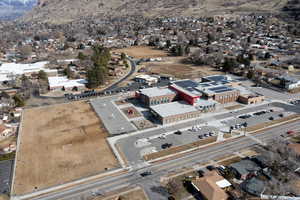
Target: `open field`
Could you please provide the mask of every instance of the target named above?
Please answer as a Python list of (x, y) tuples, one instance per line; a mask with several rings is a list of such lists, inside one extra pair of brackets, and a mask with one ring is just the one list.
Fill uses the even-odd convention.
[(171, 75), (177, 78), (185, 79), (186, 78), (197, 78), (205, 76), (218, 74), (222, 74), (222, 72), (218, 71), (211, 67), (207, 66), (197, 66), (189, 64), (186, 64), (181, 62), (183, 58), (181, 57), (167, 57), (169, 58), (164, 58), (164, 62), (155, 62), (145, 63), (145, 65), (147, 69), (150, 74), (154, 73), (155, 74), (162, 74)]
[(143, 190), (144, 189), (138, 188), (133, 188), (135, 189), (130, 189), (126, 191), (122, 191), (114, 192), (118, 194), (115, 194), (109, 195), (106, 197), (97, 197), (90, 200), (116, 200), (120, 199), (125, 200), (148, 200), (148, 198)]
[(181, 152), (194, 148), (209, 144), (215, 142), (216, 142), (217, 138), (216, 136), (206, 139), (200, 140), (192, 143), (180, 146), (172, 147), (168, 149), (163, 150), (158, 152), (152, 153), (144, 156), (144, 159), (148, 161), (151, 160), (166, 156)]
[(123, 52), (124, 53), (135, 58), (149, 58), (164, 57), (168, 56), (168, 53), (165, 51), (155, 49), (149, 46), (136, 46), (132, 47), (128, 47), (128, 48), (114, 50), (114, 52), (121, 53)]
[(106, 141), (107, 132), (103, 127), (101, 122), (89, 104), (85, 102), (76, 102), (72, 103), (25, 110), (23, 116), (23, 120), (21, 126), (20, 143), (18, 148), (14, 183), (12, 191), (13, 195), (19, 195), (61, 184), (81, 178), (97, 174), (106, 170), (118, 167), (119, 165), (115, 157)]

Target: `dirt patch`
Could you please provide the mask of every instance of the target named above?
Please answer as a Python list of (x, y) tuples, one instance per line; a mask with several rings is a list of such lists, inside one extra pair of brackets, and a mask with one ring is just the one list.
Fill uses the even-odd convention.
[(88, 103), (84, 102), (73, 102), (75, 103), (64, 104), (34, 109), (25, 110), (21, 127), (20, 144), (18, 148), (14, 183), (12, 193), (15, 195), (25, 194), (37, 190), (43, 189), (100, 173), (105, 170), (120, 167), (106, 140), (107, 132), (101, 122)]
[(113, 192), (116, 194), (109, 195), (106, 197), (97, 197), (90, 200), (116, 200), (120, 199), (125, 200), (148, 200), (148, 198), (143, 189), (139, 188), (134, 188), (136, 189), (130, 189), (126, 191), (121, 190), (117, 192)]
[(136, 120), (131, 122), (140, 130), (143, 130), (155, 127), (157, 126), (155, 125), (151, 122), (148, 120)]
[(206, 76), (218, 74), (223, 74), (223, 73), (209, 66), (197, 66), (189, 64), (186, 64), (182, 63), (183, 58), (181, 57), (169, 57), (164, 59), (164, 62), (155, 62), (145, 63), (146, 68), (149, 74), (163, 74), (173, 76), (177, 78), (184, 79), (188, 78), (191, 79)]
[(152, 58), (163, 57), (167, 57), (168, 55), (169, 54), (165, 51), (160, 50), (147, 46), (137, 46), (133, 47), (130, 47), (122, 49), (118, 49), (113, 52), (122, 53), (122, 52), (124, 53), (135, 58)]
[(124, 114), (130, 119), (139, 117), (143, 116), (137, 111), (139, 110), (137, 110), (133, 107), (129, 107), (121, 109)]
[(224, 135), (223, 133), (223, 138), (227, 139), (232, 137), (232, 134), (230, 133), (225, 133)]
[(219, 165), (227, 166), (234, 163), (238, 162), (242, 160), (242, 158), (238, 156), (234, 156), (236, 157), (233, 157), (229, 159), (223, 160), (225, 161), (218, 162)]
[(202, 140), (199, 140), (199, 141), (184, 145), (175, 147), (171, 147), (171, 148), (154, 153), (150, 154), (144, 156), (144, 159), (147, 161), (155, 159), (166, 156), (181, 152), (198, 147), (215, 142), (216, 142), (217, 138), (218, 137), (210, 137), (210, 138)]
[(234, 105), (232, 106), (225, 107), (226, 110), (234, 110), (239, 109), (245, 107), (241, 105)]

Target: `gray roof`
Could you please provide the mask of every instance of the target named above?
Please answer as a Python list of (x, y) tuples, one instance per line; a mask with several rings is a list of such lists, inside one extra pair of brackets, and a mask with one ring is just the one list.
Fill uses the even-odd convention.
[(228, 166), (236, 170), (239, 174), (243, 175), (247, 175), (249, 173), (257, 171), (261, 169), (256, 163), (248, 159), (244, 159), (244, 160), (239, 161), (241, 162), (234, 163)]
[(161, 96), (166, 95), (170, 95), (175, 94), (176, 96), (176, 92), (168, 88), (162, 88), (155, 87), (151, 88), (143, 89), (140, 90), (141, 94), (142, 94), (149, 97)]
[(187, 113), (194, 112), (198, 111), (195, 107), (189, 104), (184, 101), (176, 101), (174, 102), (163, 104), (152, 106), (149, 108), (162, 117), (167, 117), (182, 114)]
[(242, 189), (247, 192), (251, 194), (256, 196), (260, 196), (262, 192), (263, 192), (265, 187), (265, 183), (261, 180), (258, 179), (254, 177), (254, 178), (249, 179), (245, 181), (241, 184)]

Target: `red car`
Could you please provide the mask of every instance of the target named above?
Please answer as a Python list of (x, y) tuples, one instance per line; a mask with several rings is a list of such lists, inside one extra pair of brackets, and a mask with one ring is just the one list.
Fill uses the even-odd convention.
[(290, 134), (289, 135), (296, 133), (294, 131), (290, 130), (286, 132), (288, 133), (286, 134)]

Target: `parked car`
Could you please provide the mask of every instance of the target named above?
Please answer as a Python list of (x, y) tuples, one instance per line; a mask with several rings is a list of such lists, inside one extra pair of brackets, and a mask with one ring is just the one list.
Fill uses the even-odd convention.
[(203, 135), (199, 135), (198, 137), (199, 139), (203, 139)]
[(277, 116), (281, 117), (284, 117), (284, 115), (282, 113)]
[(205, 173), (204, 171), (200, 169), (200, 170), (197, 171), (199, 177), (203, 177)]
[(174, 134), (178, 135), (182, 135), (182, 132), (178, 130), (179, 131), (174, 132)]
[(291, 135), (295, 133), (294, 131), (290, 130), (286, 132), (288, 133), (287, 134)]
[(250, 114), (246, 114), (246, 115), (239, 116), (239, 118), (243, 119), (247, 119), (251, 117), (251, 115)]
[(146, 171), (140, 174), (142, 177), (146, 177), (147, 176), (152, 175), (152, 172), (150, 171)]
[(217, 169), (215, 167), (215, 166), (212, 165), (208, 165), (206, 168), (210, 171)]
[(274, 120), (274, 117), (269, 117), (269, 120)]
[(165, 143), (161, 145), (161, 148), (164, 149), (170, 148), (172, 145), (171, 143)]

